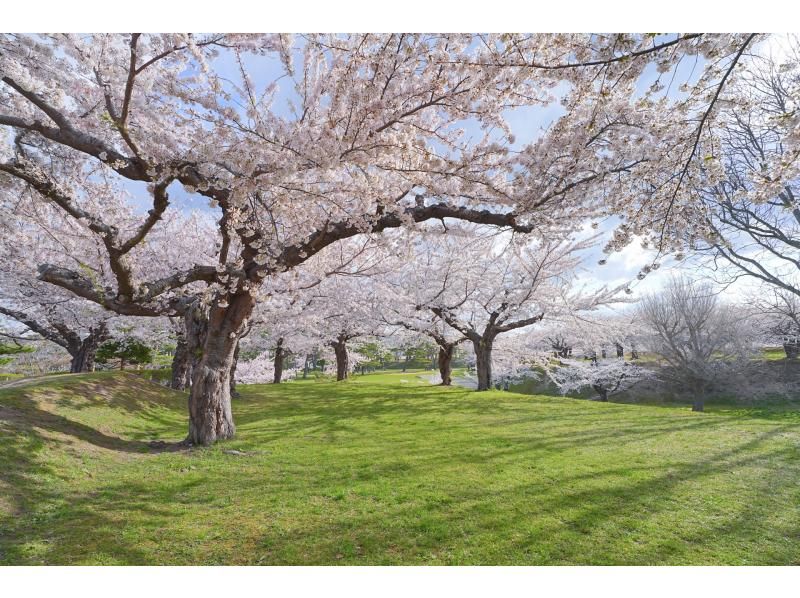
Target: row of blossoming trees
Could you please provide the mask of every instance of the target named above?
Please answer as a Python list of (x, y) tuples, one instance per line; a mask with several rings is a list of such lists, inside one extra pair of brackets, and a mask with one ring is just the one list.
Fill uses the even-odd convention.
[[(108, 317), (171, 318), (181, 333), (180, 352), (189, 363), (175, 377), (190, 384), (188, 442), (207, 445), (235, 434), (230, 398), (238, 347), (259, 322), (268, 322), (278, 351), (291, 346), (292, 335), (326, 337), (346, 372), (346, 342), (373, 331), (374, 320), (426, 334), (438, 344), (444, 373), (453, 344), (465, 338), (475, 351), (481, 389), (491, 384), (491, 353), (497, 339), (553, 315), (590, 310), (617, 297), (615, 290), (576, 291), (573, 274), (586, 245), (585, 224), (605, 220), (615, 224), (606, 252), (621, 250), (635, 240), (663, 255), (719, 242), (721, 232), (708, 218), (707, 195), (732, 175), (721, 152), (733, 114), (757, 113), (763, 101), (748, 89), (769, 38), (755, 34), (603, 35), (570, 34), (202, 35), (7, 35), (0, 36), (0, 195), (4, 314), (68, 349), (79, 371), (83, 344), (105, 336), (102, 324)], [(766, 152), (734, 195), (761, 205), (786, 192), (798, 169), (797, 111), (789, 104), (769, 125), (779, 152)], [(526, 143), (518, 143), (506, 119), (516, 111), (555, 107), (562, 114)], [(775, 67), (792, 73), (797, 64), (788, 59)]]

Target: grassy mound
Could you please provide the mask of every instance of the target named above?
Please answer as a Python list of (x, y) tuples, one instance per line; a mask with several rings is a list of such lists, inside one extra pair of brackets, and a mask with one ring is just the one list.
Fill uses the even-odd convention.
[(800, 564), (800, 414), (778, 406), (757, 410), (722, 408), (701, 415), (679, 408), (608, 404), (493, 391), (485, 393), (430, 386), (414, 373), (370, 375), (344, 383), (300, 381), (278, 386), (243, 386), (234, 406), (238, 438), (208, 449), (186, 450), (151, 444), (153, 440), (178, 441), (186, 434), (185, 396), (130, 374), (100, 373), (53, 377), (0, 390), (0, 564)]

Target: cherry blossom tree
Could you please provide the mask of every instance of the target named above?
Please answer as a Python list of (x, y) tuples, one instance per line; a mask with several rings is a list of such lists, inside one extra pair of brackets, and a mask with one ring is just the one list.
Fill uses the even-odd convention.
[[(187, 319), (188, 349), (200, 357), (193, 367), (188, 442), (206, 445), (234, 435), (229, 386), (234, 352), (265, 279), (293, 268), (342, 239), (434, 219), (453, 218), (542, 235), (549, 227), (608, 213), (628, 215), (610, 246), (623, 247), (635, 233), (668, 240), (695, 228), (683, 207), (692, 201), (689, 189), (702, 174), (701, 143), (716, 121), (715, 107), (745, 52), (760, 40), (757, 35), (490, 35), (237, 35), (225, 34), (5, 35), (0, 38), (0, 125), (8, 135), (0, 150), (3, 215), (9, 215), (22, 202), (57, 212), (94, 240), (104, 267), (101, 276), (60, 259), (39, 263), (39, 278), (125, 316), (181, 315)], [(210, 248), (174, 257), (167, 271), (151, 267), (147, 257), (152, 236), (164, 233), (171, 219), (172, 194), (209, 201), (218, 218)], [(502, 115), (510, 108), (548, 105), (559, 99), (567, 113), (534, 142), (517, 152), (509, 151), (514, 138)], [(703, 57), (700, 73), (677, 101), (663, 94), (663, 82), (685, 57)], [(259, 67), (275, 57), (284, 66), (270, 81), (258, 80)], [(660, 78), (642, 95), (636, 85), (652, 63)], [(146, 215), (126, 211), (126, 192), (151, 205)], [(466, 123), (483, 134), (464, 135)], [(289, 83), (283, 97), (277, 81)], [(563, 83), (569, 89), (561, 96), (555, 90)]]
[(637, 383), (653, 377), (653, 372), (624, 359), (624, 349), (642, 342), (642, 326), (636, 324), (638, 317), (635, 310), (628, 308), (619, 313), (587, 316), (574, 314), (564, 319), (559, 328), (563, 337), (575, 339), (571, 344), (572, 354), (557, 353), (542, 366), (549, 378), (563, 394), (581, 391), (589, 387), (596, 392), (598, 401), (608, 402), (609, 396), (629, 390)]
[(498, 336), (492, 348), (492, 372), (495, 388), (502, 388), (508, 391), (510, 383), (533, 379), (538, 380), (542, 378), (546, 368), (550, 362), (551, 353), (543, 349), (543, 330), (538, 330), (534, 328), (523, 328), (504, 335)]
[[(237, 381), (246, 384), (278, 383), (280, 380), (276, 381), (276, 374), (275, 370), (276, 360), (273, 354), (267, 350), (250, 360), (240, 361), (235, 372)], [(300, 369), (295, 367), (282, 370), (281, 379), (285, 380), (294, 378), (300, 373)]]
[(563, 394), (580, 391), (588, 387), (593, 389), (597, 394), (599, 401), (607, 402), (611, 395), (628, 390), (637, 383), (653, 376), (652, 372), (633, 363), (625, 361), (621, 358), (614, 357), (609, 359), (593, 360), (564, 359), (559, 361), (558, 366), (547, 368), (548, 376), (556, 385)]
[[(372, 236), (366, 235), (361, 240), (345, 239), (329, 250), (318, 254), (297, 268), (272, 277), (259, 288), (259, 302), (248, 324), (254, 330), (246, 344), (248, 351), (257, 350), (269, 352), (273, 357), (273, 383), (280, 383), (285, 360), (294, 354), (310, 355), (323, 347), (336, 349), (342, 332), (350, 331), (338, 353), (342, 360), (342, 380), (352, 368), (346, 358), (352, 354), (346, 348), (347, 341), (364, 335), (372, 326), (374, 304), (363, 291), (366, 287), (372, 290), (372, 278), (383, 272), (380, 265), (387, 254)], [(360, 322), (352, 326), (350, 320)]]
[(317, 332), (316, 313), (310, 308), (311, 298), (303, 294), (288, 294), (284, 294), (258, 306), (250, 322), (252, 329), (247, 339), (243, 339), (242, 346), (249, 352), (260, 351), (259, 360), (263, 360), (265, 354), (272, 360), (270, 381), (278, 385), (282, 380), (286, 361), (293, 354), (307, 354), (318, 348), (320, 343)]
[(35, 333), (45, 340), (55, 343), (67, 351), (71, 357), (70, 372), (75, 373), (93, 371), (97, 349), (101, 343), (109, 338), (108, 326), (105, 319), (98, 319), (86, 324), (86, 320), (82, 320), (79, 310), (72, 311), (66, 305), (50, 304), (39, 304), (23, 311), (0, 305), (0, 314), (20, 323), (25, 328), (17, 335), (23, 335), (29, 331)]
[(336, 275), (324, 280), (315, 290), (307, 308), (313, 310), (316, 323), (316, 332), (323, 345), (333, 350), (336, 366), (336, 380), (341, 381), (347, 379), (355, 364), (356, 355), (348, 348), (348, 343), (355, 339), (373, 336), (381, 333), (380, 326), (372, 315), (377, 312), (371, 292), (372, 286), (369, 278)]
[(5, 247), (5, 257), (0, 268), (0, 315), (17, 323), (15, 336), (31, 339), (31, 333), (42, 339), (56, 344), (68, 352), (70, 356), (70, 372), (76, 373), (93, 371), (96, 351), (99, 345), (110, 337), (108, 321), (113, 314), (104, 313), (98, 306), (36, 280), (32, 280), (20, 275), (14, 249)]
[(469, 340), (462, 333), (449, 326), (438, 316), (429, 309), (421, 309), (424, 288), (428, 283), (425, 279), (408, 272), (409, 268), (403, 269), (398, 265), (398, 273), (394, 276), (389, 276), (377, 281), (375, 288), (382, 298), (378, 305), (378, 316), (386, 325), (399, 327), (411, 334), (411, 338), (426, 337), (437, 344), (437, 366), (439, 370), (442, 385), (449, 386), (452, 382), (452, 362), (457, 345)]
[(408, 330), (428, 337), (436, 343), (437, 349), (436, 363), (438, 368), (442, 386), (450, 386), (452, 382), (452, 362), (458, 345), (468, 340), (466, 336), (445, 324), (444, 321), (432, 314), (426, 321), (421, 318), (396, 319), (391, 322), (401, 325)]
[(566, 358), (572, 355), (573, 347), (573, 342), (568, 339), (563, 332), (559, 330), (551, 336), (546, 337), (548, 343), (554, 352), (555, 356)]
[(565, 238), (544, 242), (533, 242), (522, 238), (498, 236), (483, 228), (462, 227), (443, 234), (429, 234), (412, 245), (413, 256), (406, 267), (396, 274), (394, 284), (413, 300), (414, 310), (434, 316), (472, 344), (475, 354), (479, 390), (487, 390), (492, 384), (492, 351), (495, 340), (500, 335), (541, 322), (546, 317), (553, 318), (575, 310), (586, 310), (613, 299), (618, 293), (604, 288), (592, 293), (576, 293), (571, 288), (583, 252), (593, 245), (594, 238), (575, 241)]

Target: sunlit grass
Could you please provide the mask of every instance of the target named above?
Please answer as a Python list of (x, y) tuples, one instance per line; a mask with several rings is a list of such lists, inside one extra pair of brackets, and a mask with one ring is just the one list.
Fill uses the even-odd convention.
[(708, 414), (694, 414), (686, 408), (604, 404), (565, 398), (433, 387), (423, 379), (429, 372), (366, 375), (344, 383), (309, 381), (243, 387), (234, 407), (238, 428), (236, 439), (208, 449), (176, 450), (149, 447), (149, 440), (179, 441), (186, 434), (185, 395), (160, 387), (132, 374), (102, 373), (58, 378), (21, 388), (0, 390), (0, 564), (800, 564), (800, 421), (796, 410), (774, 403), (755, 409), (712, 405)]

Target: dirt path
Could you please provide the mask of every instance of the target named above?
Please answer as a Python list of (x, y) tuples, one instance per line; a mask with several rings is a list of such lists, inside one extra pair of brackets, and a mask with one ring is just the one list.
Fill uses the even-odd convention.
[(69, 373), (64, 374), (46, 375), (28, 377), (0, 383), (0, 389), (4, 389), (28, 386), (42, 380), (55, 380), (61, 378), (65, 378), (74, 375)]
[[(452, 376), (452, 384), (470, 389), (477, 389), (477, 378), (468, 374), (462, 374)], [(440, 374), (433, 374), (431, 375), (422, 375), (419, 377), (426, 380), (431, 384), (436, 385), (440, 383), (441, 379)]]

